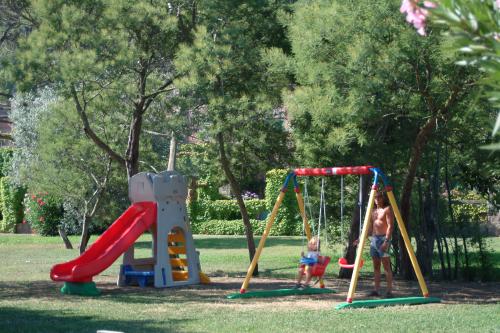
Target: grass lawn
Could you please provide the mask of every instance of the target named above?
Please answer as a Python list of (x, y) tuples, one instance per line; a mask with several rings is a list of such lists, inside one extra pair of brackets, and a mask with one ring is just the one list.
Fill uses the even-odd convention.
[[(226, 300), (224, 296), (238, 290), (248, 263), (248, 256), (243, 237), (196, 236), (196, 245), (201, 254), (202, 269), (212, 277), (214, 283), (210, 285), (163, 289), (126, 287), (118, 288), (115, 284), (119, 263), (115, 264), (94, 279), (103, 293), (102, 297), (90, 298), (61, 295), (58, 290), (61, 284), (50, 281), (49, 272), (53, 264), (69, 260), (77, 256), (77, 250), (65, 250), (59, 238), (1, 234), (0, 242), (0, 332), (95, 332), (100, 329), (128, 332), (312, 332), (350, 332), (363, 330), (369, 332), (500, 332), (500, 283), (429, 283), (432, 296), (442, 297), (443, 304), (335, 311), (334, 306), (345, 299), (349, 281), (333, 279), (337, 266), (330, 267), (330, 277), (326, 281), (328, 286), (338, 290), (338, 294), (303, 296), (269, 299)], [(250, 288), (254, 290), (292, 286), (302, 242), (298, 237), (276, 237), (269, 240), (260, 262), (261, 278), (252, 280)], [(411, 282), (396, 281), (395, 291), (399, 296), (419, 295), (418, 284)], [(371, 285), (371, 265), (368, 261), (358, 288), (359, 294), (369, 290)], [(149, 236), (142, 236), (137, 243), (137, 255), (146, 257), (150, 253)], [(500, 251), (500, 238), (491, 239), (491, 246), (498, 255)], [(339, 247), (323, 251), (338, 259)], [(500, 262), (496, 260), (496, 270), (500, 269)], [(77, 244), (77, 237), (72, 237), (73, 244)]]

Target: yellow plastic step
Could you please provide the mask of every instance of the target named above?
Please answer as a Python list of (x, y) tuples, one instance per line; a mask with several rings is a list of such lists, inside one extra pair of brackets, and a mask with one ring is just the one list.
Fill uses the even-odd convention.
[(172, 233), (168, 235), (168, 242), (180, 242), (184, 243), (185, 242), (185, 238), (183, 234), (181, 233)]
[(170, 246), (169, 245), (168, 250), (169, 255), (173, 255), (186, 254), (186, 250), (185, 246)]
[(187, 259), (173, 258), (170, 259), (171, 265), (173, 267), (186, 267), (188, 266), (188, 262)]

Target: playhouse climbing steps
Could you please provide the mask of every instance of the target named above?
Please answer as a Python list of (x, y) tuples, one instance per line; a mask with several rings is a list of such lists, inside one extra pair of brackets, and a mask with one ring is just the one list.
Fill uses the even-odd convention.
[(174, 281), (186, 281), (189, 279), (188, 260), (187, 258), (180, 258), (180, 255), (186, 255), (187, 251), (185, 244), (186, 240), (182, 231), (173, 229), (168, 236), (168, 252), (170, 256), (170, 261), (172, 269), (172, 276)]

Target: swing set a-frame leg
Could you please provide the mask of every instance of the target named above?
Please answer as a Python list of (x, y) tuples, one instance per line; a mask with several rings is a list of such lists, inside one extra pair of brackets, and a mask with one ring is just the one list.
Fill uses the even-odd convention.
[(370, 214), (373, 208), (374, 200), (377, 189), (377, 185), (373, 185), (370, 194), (367, 208), (364, 219), (362, 232), (359, 239), (354, 266), (354, 270), (352, 275), (349, 289), (346, 302), (352, 303), (354, 296), (359, 276), (360, 268), (361, 270), (360, 264), (362, 256), (363, 249), (368, 235), (369, 225), (371, 223)]
[(282, 188), (280, 193), (271, 213), (270, 217), (265, 230), (261, 238), (257, 249), (251, 263), (249, 267), (245, 278), (240, 289), (240, 293), (245, 293), (248, 287), (249, 283), (254, 271), (258, 261), (261, 253), (263, 249), (267, 238), (270, 232), (272, 226), (274, 222), (279, 209), (286, 193), (286, 187)]
[(393, 193), (391, 188), (387, 188), (387, 195), (389, 200), (398, 224), (399, 229), (404, 241), (406, 249), (408, 253), (420, 287), (424, 297), (428, 297), (429, 293), (419, 265), (411, 244), (407, 231), (398, 207)]
[[(419, 265), (414, 252), (405, 226), (395, 199), (391, 186), (386, 186), (387, 194), (402, 236), (414, 270), (418, 280), (422, 293), (425, 298), (429, 297), (429, 293)], [(371, 191), (367, 208), (364, 220), (364, 224), (361, 236), (360, 237), (355, 260), (354, 269), (347, 297), (347, 303), (352, 303), (354, 296), (358, 280), (360, 268), (360, 263), (365, 242), (368, 235), (369, 224), (371, 223), (370, 215), (373, 208), (374, 199), (377, 189), (377, 185), (374, 184)]]
[[(296, 177), (293, 173), (288, 175), (278, 197), (271, 213), (267, 224), (264, 232), (261, 238), (257, 249), (255, 254), (249, 267), (245, 278), (240, 289), (240, 293), (245, 293), (247, 289), (252, 276), (266, 242), (268, 236), (273, 225), (280, 207), (284, 199), (289, 181), (291, 177)], [(305, 212), (304, 205), (304, 201), (298, 185), (294, 179), (294, 189), (300, 212), (303, 220), (305, 233), (308, 240), (311, 238), (311, 233), (309, 224)], [(322, 279), (319, 283), (323, 283)]]

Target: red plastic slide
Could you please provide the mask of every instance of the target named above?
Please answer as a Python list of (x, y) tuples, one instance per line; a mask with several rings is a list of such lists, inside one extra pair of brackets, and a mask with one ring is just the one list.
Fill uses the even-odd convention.
[(55, 265), (52, 267), (50, 275), (52, 280), (56, 281), (79, 282), (91, 282), (93, 277), (106, 269), (123, 253), (133, 244), (142, 233), (149, 229), (151, 225), (155, 223), (157, 216), (157, 207), (155, 202), (141, 202), (132, 204), (84, 253), (77, 258), (68, 262)]

